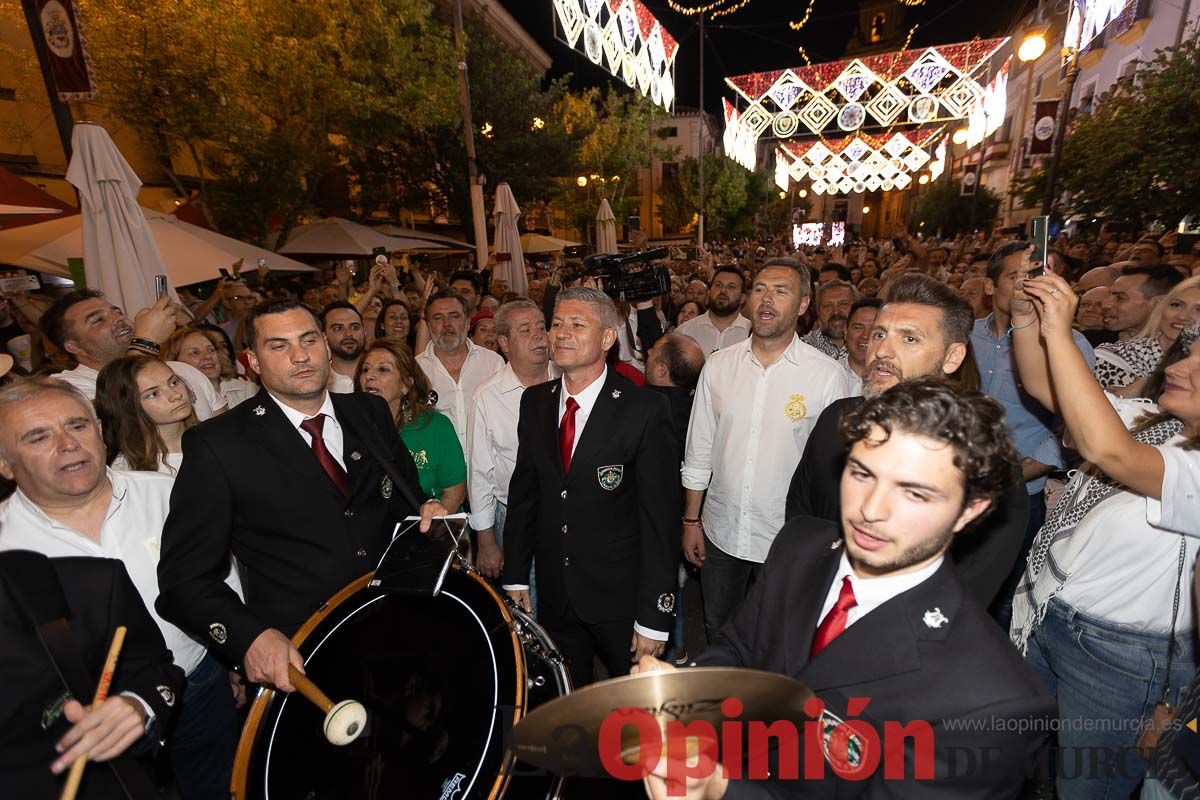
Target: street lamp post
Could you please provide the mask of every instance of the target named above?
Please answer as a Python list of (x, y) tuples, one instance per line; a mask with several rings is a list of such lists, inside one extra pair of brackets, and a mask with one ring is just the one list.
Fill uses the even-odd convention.
[(454, 34), (458, 63), (461, 113), (463, 118), (464, 137), (468, 163), (468, 177), (476, 252), (476, 270), (483, 270), (488, 261), (488, 248), (483, 189), (479, 179), (474, 144), (474, 138), (464, 38), (461, 0), (454, 0)]

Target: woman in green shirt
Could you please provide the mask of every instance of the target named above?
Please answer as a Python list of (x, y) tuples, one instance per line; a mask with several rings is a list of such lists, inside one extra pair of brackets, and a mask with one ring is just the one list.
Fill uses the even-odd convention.
[(431, 390), (428, 380), (416, 362), (411, 351), (403, 340), (390, 337), (376, 338), (366, 349), (356, 372), (355, 381), (359, 391), (380, 396), (387, 402), (402, 439), (412, 455), (417, 468), (422, 489), (427, 496), (440, 499), (444, 507), (454, 513), (460, 508), (466, 496), (466, 466), (463, 452), (452, 424), (448, 418), (434, 409), (430, 400)]

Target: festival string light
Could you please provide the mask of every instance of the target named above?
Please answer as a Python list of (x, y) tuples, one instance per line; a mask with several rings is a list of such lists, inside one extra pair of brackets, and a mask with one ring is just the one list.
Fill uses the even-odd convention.
[(704, 6), (692, 7), (685, 7), (671, 0), (667, 0), (669, 7), (676, 12), (684, 15), (691, 16), (706, 13), (718, 9), (723, 6), (729, 0), (717, 0)]
[(714, 19), (732, 14), (740, 10), (750, 3), (752, 0), (739, 0), (732, 6), (716, 10), (711, 13), (710, 18)]
[[(789, 22), (789, 27), (793, 30), (801, 30), (806, 25), (810, 18), (815, 4), (815, 0), (809, 0), (809, 2), (804, 15), (801, 20)], [(800, 51), (804, 51), (802, 47)]]

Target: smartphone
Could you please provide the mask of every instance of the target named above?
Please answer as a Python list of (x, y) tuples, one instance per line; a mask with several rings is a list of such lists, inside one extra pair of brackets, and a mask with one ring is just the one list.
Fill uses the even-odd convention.
[(218, 270), (221, 277), (229, 281), (233, 281), (233, 277), (227, 268), (222, 267)]
[(157, 299), (161, 299), (168, 294), (168, 284), (166, 275), (159, 274), (154, 276), (156, 296)]
[(1200, 234), (1194, 233), (1180, 233), (1177, 237), (1175, 245), (1172, 251), (1173, 254), (1188, 255), (1192, 255), (1194, 246), (1200, 239)]
[[(1049, 216), (1038, 216), (1031, 219), (1032, 241), (1035, 248), (1031, 256), (1031, 260), (1043, 265), (1047, 264), (1048, 254), (1048, 240)], [(1039, 268), (1037, 276), (1032, 273), (1028, 277), (1037, 277), (1045, 271)]]

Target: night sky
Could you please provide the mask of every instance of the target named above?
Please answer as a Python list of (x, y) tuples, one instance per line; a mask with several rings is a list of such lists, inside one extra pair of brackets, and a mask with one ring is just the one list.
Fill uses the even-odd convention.
[[(803, 46), (813, 62), (838, 60), (857, 23), (856, 0), (817, 0), (811, 17), (802, 31), (791, 31), (787, 22), (802, 18), (808, 0), (752, 0), (738, 12), (705, 22), (705, 107), (719, 117), (721, 96), (735, 97), (724, 85), (724, 76), (804, 65), (797, 46)], [(923, 47), (1004, 35), (1018, 18), (1032, 7), (1034, 0), (927, 0), (923, 6), (905, 9), (905, 31), (914, 24), (920, 24), (910, 47)], [(631, 91), (601, 67), (591, 63), (583, 53), (554, 38), (552, 0), (499, 0), (552, 57), (551, 78), (571, 73), (573, 87), (602, 86), (614, 81), (623, 91)], [(674, 13), (664, 0), (642, 0), (680, 44), (675, 67), (677, 109), (698, 107), (698, 17)], [(676, 0), (681, 5), (701, 5), (703, 0)]]

